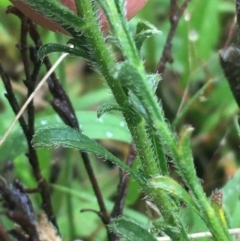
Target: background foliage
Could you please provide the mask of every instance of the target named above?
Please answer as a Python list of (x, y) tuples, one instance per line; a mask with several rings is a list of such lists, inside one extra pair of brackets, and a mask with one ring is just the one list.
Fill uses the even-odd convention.
[[(234, 100), (219, 64), (218, 50), (234, 41), (234, 22), (235, 0), (214, 0), (208, 1), (192, 0), (184, 14), (174, 35), (172, 55), (174, 62), (167, 65), (157, 90), (158, 95), (162, 102), (166, 117), (171, 125), (175, 125), (176, 130), (184, 123), (191, 124), (194, 128), (192, 143), (193, 153), (197, 171), (207, 194), (211, 194), (212, 190), (222, 187), (226, 183), (224, 200), (231, 227), (239, 227), (238, 215), (240, 211), (238, 198), (239, 194), (238, 185), (239, 173), (233, 180), (229, 181), (233, 175), (237, 173), (240, 158), (239, 147), (238, 108)], [(45, 178), (54, 183), (52, 187), (52, 198), (54, 209), (62, 235), (71, 239), (81, 237), (90, 240), (103, 240), (105, 236), (105, 230), (99, 219), (94, 213), (88, 212), (79, 213), (80, 210), (89, 208), (97, 210), (97, 204), (88, 179), (76, 151), (59, 148), (53, 151), (47, 150), (38, 151), (41, 168)], [(108, 89), (104, 86), (100, 77), (81, 59), (68, 57), (56, 71), (70, 97), (79, 119), (84, 133), (91, 137), (100, 140), (110, 150), (124, 160), (126, 157), (131, 139), (125, 124), (120, 116), (111, 114), (104, 116), (99, 122), (94, 112), (101, 103), (112, 102), (113, 98)], [(5, 14), (5, 8), (10, 2), (3, 0), (0, 3), (0, 59), (1, 63), (10, 76), (16, 93), (20, 103), (24, 102), (26, 94), (22, 81), (23, 77), (23, 67), (19, 59), (19, 54), (15, 46), (19, 39), (19, 33), (20, 23), (16, 17)], [(151, 37), (144, 45), (142, 50), (145, 61), (145, 65), (148, 72), (155, 72), (170, 26), (168, 18), (170, 10), (168, 0), (151, 0), (141, 12), (130, 22), (133, 29), (138, 18), (146, 19), (158, 27), (162, 34)], [(0, 161), (1, 173), (9, 180), (16, 178), (20, 179), (25, 186), (30, 188), (36, 185), (25, 157), (26, 144), (23, 139), (19, 126), (16, 126), (8, 140), (0, 150)], [(118, 170), (107, 162), (96, 161), (96, 157), (90, 156), (108, 209), (112, 206), (118, 180)], [(147, 206), (136, 182), (131, 181), (127, 198), (127, 206), (124, 212), (127, 216), (134, 218), (147, 228), (155, 214), (153, 210)], [(34, 101), (37, 109), (36, 128), (53, 123), (61, 123), (48, 103), (50, 96), (45, 87)], [(4, 96), (5, 90), (0, 82), (0, 134), (3, 134), (14, 115)], [(189, 232), (204, 231), (206, 228), (200, 220), (183, 209), (182, 216), (189, 228)], [(67, 37), (50, 32), (39, 27), (44, 43), (54, 42), (63, 43), (67, 42)], [(190, 101), (197, 91), (211, 81), (198, 98), (189, 106)], [(31, 198), (37, 211), (39, 208), (39, 197), (33, 194)], [(176, 118), (181, 108), (187, 108), (184, 116), (176, 123)], [(52, 62), (57, 58), (59, 54), (51, 55)], [(173, 172), (172, 175), (177, 179), (177, 174)], [(1, 216), (3, 223), (8, 221)], [(56, 180), (52, 180), (56, 175)]]

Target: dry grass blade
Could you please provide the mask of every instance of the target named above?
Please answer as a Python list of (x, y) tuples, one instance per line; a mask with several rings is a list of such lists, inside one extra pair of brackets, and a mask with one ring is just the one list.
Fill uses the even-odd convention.
[(15, 117), (14, 119), (0, 141), (0, 146), (2, 145), (10, 133), (14, 126), (25, 110), (29, 104), (33, 99), (37, 93), (46, 81), (55, 70), (57, 67), (68, 54), (69, 53), (63, 53), (59, 58), (39, 83), (33, 92), (29, 97), (22, 107), (18, 113)]

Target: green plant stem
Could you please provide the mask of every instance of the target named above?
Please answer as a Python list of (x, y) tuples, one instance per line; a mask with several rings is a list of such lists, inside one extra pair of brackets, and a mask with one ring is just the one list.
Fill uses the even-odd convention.
[[(128, 30), (126, 26), (126, 20), (119, 18), (119, 14), (116, 8), (114, 1), (110, 0), (107, 0), (105, 4), (108, 5), (109, 10), (107, 16), (113, 32), (117, 38), (121, 46), (121, 49), (124, 55), (131, 64), (136, 67), (139, 74), (141, 78), (135, 80), (135, 89), (139, 85), (141, 87), (138, 97), (141, 101), (146, 110), (149, 114), (155, 128), (161, 133), (162, 127), (167, 130), (171, 134), (172, 134), (164, 120), (163, 112), (160, 108), (157, 100), (148, 81), (143, 65), (136, 48), (133, 39), (130, 35)], [(164, 135), (163, 136), (164, 139)]]
[[(140, 123), (135, 127), (134, 124), (130, 123), (128, 123), (128, 126), (131, 133), (133, 137), (134, 141), (135, 144), (138, 150), (139, 156), (141, 160), (142, 164), (143, 170), (146, 170), (146, 177), (149, 178), (154, 175), (156, 175), (159, 173), (155, 162), (154, 159), (152, 151), (150, 147), (150, 144), (147, 138), (147, 134), (145, 128), (145, 121), (142, 119)], [(124, 116), (128, 118), (130, 117)]]
[[(112, 76), (113, 71), (115, 68), (115, 64), (113, 58), (106, 45), (98, 24), (93, 12), (91, 4), (89, 0), (78, 0), (81, 7), (84, 11), (85, 15), (84, 16), (86, 21), (92, 28), (85, 28), (84, 31), (93, 50), (97, 60), (98, 60), (101, 71), (113, 93), (118, 104), (125, 109), (128, 105), (128, 100), (126, 95), (119, 81)], [(141, 157), (142, 164), (147, 177), (150, 177), (158, 173), (158, 169), (157, 165), (153, 161), (154, 159), (153, 154), (148, 141), (145, 128), (145, 123), (143, 120), (136, 124), (130, 120), (134, 117), (127, 111), (123, 112), (123, 113), (137, 148), (139, 156)], [(156, 204), (159, 208), (163, 216), (168, 223), (173, 225), (177, 229), (181, 226), (173, 213), (171, 203), (169, 198), (166, 194), (161, 191), (154, 190), (154, 194), (153, 197)], [(188, 240), (187, 235), (183, 227), (181, 227), (179, 232), (175, 232), (170, 233), (173, 240), (184, 241)], [(141, 69), (143, 69), (142, 62), (141, 64)], [(121, 20), (117, 19), (116, 21), (118, 22)]]
[[(107, 1), (111, 7), (111, 16), (109, 16), (114, 18), (108, 20), (112, 21), (113, 19), (114, 26), (112, 25), (114, 33), (119, 35), (118, 39), (120, 42), (123, 53), (132, 64), (137, 67), (138, 71), (142, 78), (138, 81), (141, 81), (141, 92), (144, 93), (144, 97), (140, 94), (138, 97), (148, 112), (155, 128), (161, 133), (162, 139), (165, 139), (166, 146), (174, 158), (181, 170), (179, 163), (183, 162), (185, 157), (179, 155), (176, 145), (177, 142), (172, 132), (163, 117), (162, 111), (159, 107), (157, 100), (152, 91), (148, 82), (143, 66), (135, 48), (133, 41), (128, 32), (124, 27), (119, 18), (119, 14), (114, 6), (114, 2)], [(186, 177), (186, 181), (190, 181), (194, 185), (190, 185), (191, 190), (195, 199), (197, 198), (199, 206), (205, 215), (206, 221), (215, 238), (222, 240), (230, 240), (230, 237), (227, 232), (222, 226), (220, 222), (216, 217), (214, 212), (209, 203), (198, 181), (193, 164), (192, 165), (192, 170), (189, 172), (194, 180), (192, 181), (183, 173)], [(110, 66), (111, 56), (106, 48), (102, 37), (98, 30), (100, 29), (93, 30), (93, 26), (97, 26), (96, 21), (92, 13), (92, 25), (92, 38), (94, 45), (97, 43), (99, 47), (95, 51), (96, 56), (101, 60), (101, 64), (103, 67), (102, 72), (106, 79), (115, 97), (118, 104), (126, 103), (127, 98), (120, 85), (118, 85), (116, 92), (116, 80), (111, 78), (111, 72), (114, 66)], [(157, 169), (156, 165), (153, 161), (153, 155), (152, 151), (145, 147), (149, 144), (145, 129), (145, 125), (143, 121), (139, 122), (137, 126), (132, 126), (131, 121), (127, 121), (132, 117), (125, 113), (125, 117), (133, 137), (139, 153), (140, 158), (146, 171), (147, 176), (149, 177), (157, 173)], [(168, 223), (172, 223), (176, 225), (178, 223), (174, 217), (172, 208), (165, 204), (168, 198), (162, 191), (158, 192), (152, 192), (151, 195)], [(182, 226), (182, 235), (178, 235), (169, 234), (175, 239), (177, 235), (179, 240), (187, 240), (186, 234)], [(91, 8), (89, 2), (85, 0), (80, 2), (88, 2), (88, 6), (85, 6), (84, 10)], [(151, 168), (148, 167), (153, 165), (155, 166)], [(167, 212), (165, 211), (167, 207)]]
[[(46, 0), (46, 5), (39, 1), (29, 0), (25, 0), (30, 6), (59, 24), (77, 38), (76, 33), (81, 31), (87, 39), (92, 48), (101, 72), (105, 78), (118, 104), (124, 109), (123, 114), (125, 118), (142, 162), (143, 170), (146, 178), (152, 177), (158, 173), (159, 165), (155, 161), (154, 151), (152, 150), (146, 129), (146, 120), (160, 136), (162, 150), (166, 153), (170, 154), (172, 159), (185, 182), (188, 185), (197, 206), (201, 211), (202, 217), (207, 224), (213, 235), (216, 240), (231, 240), (225, 227), (216, 216), (207, 199), (197, 178), (193, 164), (192, 155), (190, 151), (190, 145), (185, 138), (177, 142), (177, 139), (164, 118), (163, 112), (155, 96), (149, 83), (141, 60), (134, 44), (132, 36), (130, 35), (122, 8), (125, 0), (97, 0), (104, 8), (113, 32), (119, 44), (126, 61), (124, 67), (128, 67), (129, 74), (136, 74), (137, 78), (129, 81), (132, 83), (122, 83), (128, 84), (129, 90), (134, 93), (147, 114), (148, 119), (139, 118), (136, 123), (134, 120), (136, 112), (131, 112), (128, 96), (126, 95), (120, 82), (114, 75), (116, 71), (116, 65), (111, 54), (106, 45), (98, 24), (92, 4), (96, 7), (95, 1), (85, 0), (75, 0), (77, 4), (78, 14), (82, 14), (84, 18), (82, 19), (73, 14), (69, 9), (54, 1)], [(173, 203), (170, 198), (161, 190), (150, 189), (144, 185), (143, 186), (146, 192), (155, 202), (165, 220), (169, 226), (166, 231), (173, 240), (188, 240), (185, 230), (175, 215), (175, 210), (172, 206)], [(159, 158), (163, 154), (160, 153)]]
[(156, 162), (158, 166), (159, 174), (166, 176), (169, 176), (169, 172), (167, 163), (167, 159), (163, 149), (162, 147), (162, 143), (159, 134), (151, 127), (147, 127), (148, 134), (152, 144), (153, 148), (152, 148), (155, 153), (154, 154), (156, 161)]
[(231, 237), (225, 225), (217, 216), (210, 204), (207, 198), (197, 177), (195, 169), (193, 163), (193, 159), (190, 147), (190, 136), (193, 128), (189, 127), (185, 127), (181, 132), (179, 140), (178, 145), (175, 150), (176, 159), (180, 160), (175, 164), (177, 165), (181, 175), (185, 182), (187, 184), (194, 199), (194, 201), (198, 209), (200, 210), (201, 216), (206, 223), (208, 227), (212, 233), (214, 238), (217, 240), (230, 241)]
[[(111, 16), (109, 13), (109, 20), (114, 21), (112, 26), (115, 30), (116, 35), (119, 34), (119, 38), (118, 39), (121, 44), (122, 51), (128, 58), (128, 60), (138, 67), (138, 71), (142, 78), (139, 78), (141, 82), (141, 91), (138, 95), (138, 97), (147, 111), (148, 111), (154, 127), (158, 130), (162, 137), (162, 140), (164, 140), (166, 149), (171, 153), (175, 163), (178, 167), (178, 170), (182, 171), (182, 176), (192, 192), (196, 202), (204, 215), (204, 219), (212, 232), (214, 237), (218, 240), (231, 240), (230, 236), (227, 231), (222, 225), (220, 221), (216, 216), (214, 211), (210, 205), (197, 178), (191, 154), (187, 155), (190, 159), (188, 163), (192, 169), (184, 167), (184, 164), (186, 156), (184, 155), (179, 155), (176, 145), (177, 142), (174, 135), (165, 121), (163, 116), (162, 111), (159, 107), (157, 100), (152, 91), (147, 81), (146, 75), (142, 66), (139, 62), (140, 62), (140, 58), (135, 54), (129, 54), (130, 50), (126, 46), (133, 46), (133, 41), (128, 32), (124, 28), (122, 24), (116, 24), (116, 22), (119, 22), (117, 18), (117, 11), (113, 14), (115, 9), (113, 3), (111, 4), (110, 0), (107, 1), (111, 7)], [(190, 143), (186, 143), (186, 147), (190, 149)], [(133, 47), (132, 52), (136, 51)], [(184, 172), (185, 168), (189, 171)], [(114, 15), (115, 19), (111, 19)], [(160, 198), (158, 196), (153, 199)], [(151, 195), (154, 196), (155, 192)]]
[[(95, 55), (98, 60), (101, 71), (113, 93), (118, 104), (124, 108), (124, 109), (129, 108), (128, 99), (119, 81), (112, 76), (113, 71), (115, 68), (115, 64), (113, 60), (113, 57), (107, 47), (103, 37), (96, 19), (95, 18), (90, 1), (86, 0), (81, 0), (79, 4), (81, 4), (81, 8), (88, 14), (85, 17), (91, 28), (86, 28), (85, 32), (91, 45)], [(130, 112), (124, 111), (123, 113), (125, 116), (126, 121), (134, 139), (136, 146), (138, 147), (139, 155), (143, 160), (154, 160), (147, 138), (143, 120), (136, 124), (132, 122), (133, 117)], [(148, 165), (148, 163), (142, 164), (147, 170), (149, 177), (158, 173), (157, 166), (152, 163), (152, 165)], [(94, 46), (98, 46), (97, 48)]]

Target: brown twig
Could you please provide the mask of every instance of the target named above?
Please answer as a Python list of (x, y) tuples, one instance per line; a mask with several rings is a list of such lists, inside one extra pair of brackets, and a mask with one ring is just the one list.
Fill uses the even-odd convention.
[[(8, 75), (4, 70), (1, 64), (0, 65), (0, 75), (4, 85), (6, 92), (5, 97), (7, 98), (12, 109), (15, 114), (18, 113), (18, 112), (20, 108), (16, 98), (13, 92), (13, 91), (10, 80)], [(25, 135), (26, 136), (28, 132), (28, 128), (26, 123), (23, 117), (22, 116), (19, 118), (19, 122), (22, 129)]]
[[(120, 179), (117, 190), (118, 189), (115, 202), (110, 217), (112, 219), (122, 215), (124, 206), (125, 199), (127, 194), (127, 189), (130, 177), (128, 173), (127, 173), (121, 169), (120, 170)], [(129, 167), (132, 167), (134, 160), (136, 156), (136, 152), (134, 148), (134, 144), (131, 144), (128, 156), (126, 163)]]
[(169, 20), (171, 25), (170, 29), (168, 33), (167, 39), (164, 46), (160, 61), (159, 62), (157, 66), (156, 71), (161, 74), (164, 72), (166, 65), (166, 63), (171, 63), (173, 62), (173, 58), (171, 53), (172, 49), (172, 42), (176, 29), (178, 25), (179, 21), (188, 5), (191, 0), (185, 0), (181, 6), (180, 9), (177, 4), (177, 0), (169, 0), (171, 1), (170, 10), (170, 15)]
[[(121, 169), (120, 170), (120, 178), (119, 183), (117, 189), (117, 193), (114, 205), (112, 211), (110, 215), (110, 220), (112, 220), (112, 219), (122, 215), (123, 213), (124, 205), (127, 193), (129, 181), (130, 177), (128, 173), (127, 173)], [(134, 144), (131, 144), (129, 151), (129, 152), (126, 163), (129, 167), (132, 167), (134, 160), (136, 156), (136, 153), (134, 149)], [(112, 241), (117, 241), (119, 240), (119, 236), (118, 235), (114, 233), (110, 233), (111, 236), (110, 237)]]
[(9, 236), (7, 232), (1, 223), (0, 224), (0, 240), (3, 241), (11, 241)]
[[(28, 125), (25, 121), (22, 116), (19, 121), (26, 137), (28, 146), (28, 151), (27, 155), (30, 164), (33, 170), (34, 174), (39, 186), (39, 191), (41, 195), (42, 199), (42, 207), (49, 219), (53, 224), (57, 228), (58, 228), (56, 220), (54, 215), (50, 197), (50, 193), (48, 185), (46, 181), (42, 176), (36, 151), (32, 146), (31, 141), (34, 134), (34, 113), (35, 111), (33, 101), (28, 107)], [(32, 74), (30, 72), (29, 48), (27, 46), (27, 36), (29, 28), (28, 21), (29, 21), (19, 10), (14, 7), (10, 7), (7, 9), (7, 13), (11, 13), (19, 17), (22, 23), (21, 30), (20, 45), (18, 45), (19, 50), (20, 50), (24, 66), (26, 80), (24, 82), (28, 90), (28, 96), (30, 96), (34, 89), (40, 67), (39, 63), (34, 62), (34, 68)], [(7, 77), (5, 72), (4, 76), (5, 82), (4, 80), (8, 100), (13, 109), (15, 114), (20, 110), (13, 92), (9, 78)], [(0, 72), (3, 72), (2, 68)]]
[[(36, 82), (40, 67), (40, 62), (37, 58), (37, 50), (41, 47), (42, 43), (35, 25), (18, 12), (15, 8), (11, 8), (8, 12), (12, 12), (16, 11), (15, 15), (19, 16), (22, 21), (21, 36), (21, 43), (19, 47), (23, 60), (26, 78), (25, 84), (28, 89), (28, 95), (30, 95), (34, 89), (35, 83)], [(53, 99), (51, 103), (54, 109), (65, 123), (67, 125), (80, 131), (78, 121), (76, 117), (75, 112), (68, 96), (54, 73), (53, 72), (48, 81), (49, 89), (53, 97)], [(49, 193), (46, 181), (42, 178), (38, 163), (36, 152), (31, 145), (31, 140), (34, 133), (34, 107), (33, 104), (28, 107), (28, 126), (25, 124), (26, 134), (29, 146), (29, 152), (28, 156), (34, 171), (34, 174), (39, 183), (39, 188), (43, 201), (43, 207), (49, 219), (56, 225), (56, 221), (53, 215), (49, 215), (52, 211)], [(100, 189), (95, 176), (87, 154), (80, 152), (90, 180), (99, 205), (100, 211), (96, 212), (100, 217), (105, 225), (109, 224), (111, 220), (107, 212)], [(129, 177), (125, 172), (121, 171), (120, 174), (121, 175), (116, 202), (112, 214), (111, 218), (118, 216), (122, 214), (127, 188)], [(27, 46), (27, 38), (26, 38), (28, 31), (36, 46), (29, 48)], [(127, 163), (131, 166), (132, 165), (135, 154), (132, 147)], [(34, 65), (34, 69), (31, 75), (30, 73), (28, 51), (30, 50), (30, 58)], [(118, 238), (107, 230), (109, 241), (113, 241), (118, 240)], [(48, 71), (51, 67), (51, 64), (48, 58), (45, 58), (43, 62)], [(13, 92), (11, 91), (14, 96)]]
[[(64, 122), (67, 125), (80, 131), (79, 124), (71, 103), (69, 99), (57, 78), (55, 74), (53, 73), (48, 83), (49, 89), (54, 98), (51, 103), (54, 109), (58, 114)], [(109, 216), (107, 212), (101, 192), (96, 178), (92, 167), (88, 156), (85, 152), (80, 152), (81, 156), (93, 189), (99, 205), (100, 210), (99, 215), (105, 225), (109, 224), (110, 220)], [(50, 62), (48, 58), (45, 58), (44, 63), (48, 69), (52, 68)]]
[[(51, 102), (53, 108), (58, 114), (65, 124), (80, 131), (79, 124), (74, 110), (70, 100), (68, 96), (62, 86), (54, 72), (49, 79), (48, 84), (49, 89), (51, 93), (54, 98)], [(100, 189), (93, 170), (89, 159), (87, 154), (83, 152), (80, 152), (83, 161), (95, 194), (97, 199), (100, 211), (99, 210), (98, 214), (105, 225), (107, 225), (110, 223), (110, 219), (106, 209)], [(30, 23), (30, 35), (35, 43), (41, 45), (40, 37), (34, 24)], [(48, 57), (45, 57), (43, 62), (47, 70), (51, 69), (51, 64)], [(108, 237), (110, 234), (108, 231)], [(113, 240), (110, 237), (109, 240)]]

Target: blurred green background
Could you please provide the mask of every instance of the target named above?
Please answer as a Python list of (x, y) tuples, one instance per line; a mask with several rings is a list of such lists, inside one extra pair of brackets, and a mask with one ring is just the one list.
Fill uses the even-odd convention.
[[(238, 203), (239, 189), (236, 189), (239, 177), (229, 182), (232, 176), (237, 173), (240, 159), (239, 146), (238, 108), (234, 100), (219, 64), (218, 50), (235, 41), (234, 32), (235, 0), (192, 0), (180, 21), (173, 40), (172, 56), (175, 62), (167, 65), (157, 91), (158, 96), (170, 125), (173, 123), (181, 109), (188, 106), (186, 113), (175, 128), (176, 132), (184, 124), (191, 124), (195, 129), (192, 140), (192, 148), (198, 176), (202, 180), (205, 191), (209, 195), (214, 189), (219, 188), (228, 182), (225, 188), (226, 192), (233, 192), (230, 196), (226, 194), (226, 202), (231, 227), (237, 227), (240, 223), (232, 214), (239, 214), (240, 208)], [(55, 212), (64, 240), (72, 240), (79, 237), (85, 240), (104, 240), (105, 230), (98, 217), (93, 213), (88, 212), (80, 213), (79, 211), (84, 208), (99, 210), (82, 163), (79, 159), (78, 151), (60, 149), (54, 150), (44, 150), (38, 151), (41, 167), (44, 177), (54, 183), (52, 190), (52, 199)], [(71, 100), (81, 123), (84, 133), (101, 141), (106, 147), (123, 160), (126, 158), (131, 138), (126, 127), (120, 129), (118, 125), (125, 125), (120, 115), (106, 115), (102, 124), (97, 119), (95, 111), (100, 104), (113, 101), (112, 95), (99, 75), (82, 59), (67, 57), (56, 72)], [(10, 77), (19, 103), (23, 105), (26, 95), (26, 90), (22, 82), (24, 78), (23, 65), (21, 61), (19, 52), (15, 46), (19, 42), (20, 30), (20, 23), (16, 16), (6, 15), (5, 11), (10, 1), (0, 0), (0, 62)], [(142, 50), (142, 57), (148, 73), (154, 72), (161, 55), (170, 28), (169, 17), (170, 0), (149, 0), (146, 6), (135, 18), (130, 21), (130, 25), (133, 32), (139, 18), (147, 20), (158, 27), (161, 33), (147, 40)], [(16, 178), (20, 179), (26, 187), (31, 188), (36, 186), (30, 167), (24, 154), (27, 146), (17, 125), (0, 151), (0, 173), (10, 181)], [(92, 156), (90, 156), (109, 211), (112, 207), (118, 181), (118, 169)], [(134, 218), (148, 228), (154, 215), (149, 215), (149, 209), (137, 184), (133, 180), (130, 184), (125, 214)], [(35, 99), (36, 113), (36, 129), (44, 125), (58, 125), (62, 123), (49, 104), (51, 97), (45, 85)], [(2, 82), (0, 82), (0, 136), (5, 132), (14, 115), (4, 96), (5, 91)], [(202, 231), (206, 229), (199, 219), (191, 214), (185, 209), (182, 216), (185, 220), (190, 232)], [(39, 27), (43, 42), (48, 43), (54, 42), (67, 43), (68, 37), (50, 32)], [(212, 81), (194, 102), (188, 107), (189, 102), (201, 87)], [(36, 212), (39, 212), (39, 195), (31, 195)], [(54, 53), (50, 58), (54, 62), (59, 55)], [(4, 223), (10, 227), (12, 223), (1, 217)], [(177, 175), (173, 170), (172, 174), (176, 179)], [(42, 69), (41, 73), (42, 77), (46, 71)], [(133, 167), (137, 168), (138, 162)]]

